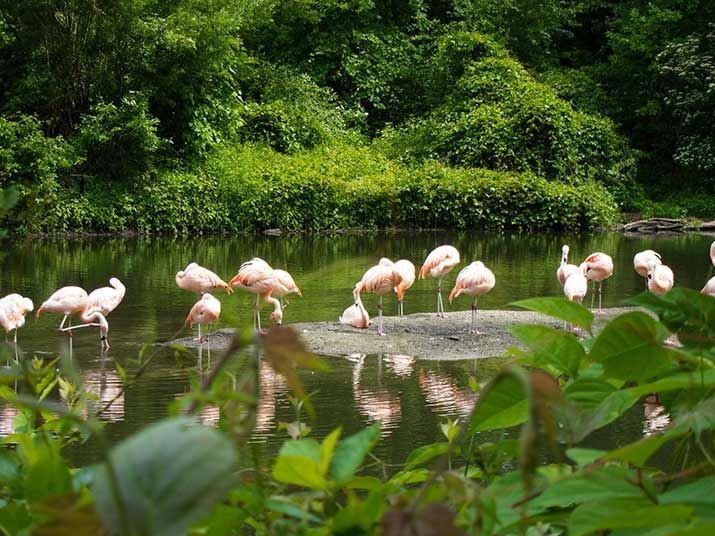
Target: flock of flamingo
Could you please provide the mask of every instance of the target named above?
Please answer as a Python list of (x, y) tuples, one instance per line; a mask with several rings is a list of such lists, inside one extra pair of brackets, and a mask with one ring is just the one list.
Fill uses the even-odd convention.
[[(292, 293), (303, 295), (289, 272), (273, 268), (263, 259), (256, 257), (241, 264), (237, 274), (227, 283), (212, 271), (193, 262), (174, 276), (178, 287), (199, 294), (199, 299), (192, 307), (185, 320), (185, 327), (198, 326), (198, 341), (203, 342), (200, 326), (214, 323), (221, 314), (221, 302), (211, 294), (219, 288), (231, 294), (235, 286), (255, 294), (253, 317), (254, 329), (261, 331), (259, 298), (274, 306), (269, 318), (278, 324), (282, 322), (283, 310), (288, 303), (285, 296)], [(126, 289), (121, 280), (112, 277), (109, 286), (96, 289), (89, 294), (79, 286), (66, 286), (57, 290), (37, 309), (36, 318), (43, 312), (64, 314), (58, 330), (71, 336), (73, 330), (89, 326), (99, 327), (102, 349), (109, 349), (107, 316), (122, 302)], [(378, 295), (378, 335), (385, 335), (382, 316), (384, 295), (393, 291), (397, 294), (399, 316), (403, 316), (404, 292), (414, 284), (417, 270), (411, 260), (401, 259), (395, 262), (383, 257), (376, 265), (368, 269), (353, 290), (354, 304), (349, 306), (339, 318), (340, 323), (363, 329), (373, 324), (361, 300), (362, 291)], [(603, 281), (613, 274), (613, 260), (607, 253), (594, 252), (578, 265), (568, 263), (569, 245), (564, 245), (556, 275), (567, 299), (581, 303), (587, 292), (589, 280), (598, 283), (599, 309), (601, 310)], [(459, 295), (472, 296), (470, 333), (479, 334), (476, 323), (478, 297), (489, 292), (496, 284), (495, 274), (480, 261), (474, 261), (459, 272), (448, 298), (451, 304)], [(645, 279), (646, 290), (663, 295), (674, 286), (674, 273), (663, 263), (661, 255), (653, 250), (644, 250), (635, 255), (633, 261), (635, 271)], [(429, 276), (437, 279), (437, 316), (445, 317), (442, 290), (443, 279), (460, 261), (459, 251), (451, 245), (443, 245), (432, 250), (426, 258), (419, 272), (419, 279)], [(17, 344), (17, 330), (25, 324), (25, 314), (35, 309), (32, 300), (14, 292), (0, 299), (0, 324), (7, 334), (14, 330), (13, 342)], [(704, 286), (700, 293), (715, 296), (715, 275)], [(715, 240), (710, 247), (710, 259), (715, 266)], [(72, 326), (71, 316), (77, 314), (83, 323)]]

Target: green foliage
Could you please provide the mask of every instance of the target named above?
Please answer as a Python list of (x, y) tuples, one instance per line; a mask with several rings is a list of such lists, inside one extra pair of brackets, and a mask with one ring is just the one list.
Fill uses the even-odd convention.
[(463, 75), (456, 83), (448, 100), (424, 119), (415, 120), (403, 128), (386, 132), (384, 144), (391, 155), (406, 157), (417, 161), (427, 158), (439, 159), (454, 166), (478, 167), (504, 171), (532, 172), (549, 179), (575, 183), (593, 178), (610, 186), (629, 181), (631, 173), (629, 155), (623, 140), (616, 134), (614, 126), (609, 120), (575, 111), (568, 103), (558, 98), (551, 88), (535, 81), (519, 63), (502, 55), (485, 58), (468, 64)]
[[(244, 445), (254, 426), (258, 396), (257, 355), (238, 376), (229, 357), (238, 349), (257, 342), (273, 370), (292, 375), (292, 388), (302, 390), (295, 367), (315, 365), (291, 328), (276, 328), (257, 340), (240, 331), (203, 382), (175, 403), (175, 410), (187, 415), (161, 420), (111, 448), (105, 446), (101, 464), (72, 471), (62, 456), (61, 444), (79, 431), (104, 437), (96, 418), (82, 418), (88, 398), (74, 382), (71, 367), (60, 376), (55, 363), (16, 363), (1, 377), (0, 399), (19, 408), (14, 434), (3, 439), (15, 448), (0, 450), (0, 476), (3, 482), (3, 507), (0, 511), (0, 527), (9, 533), (38, 532), (51, 528), (85, 533), (152, 534), (198, 533), (225, 534), (245, 532), (306, 534), (438, 532), (449, 535), (535, 533), (584, 535), (602, 532), (674, 534), (707, 534), (715, 527), (713, 414), (715, 381), (715, 299), (677, 287), (662, 297), (646, 292), (632, 301), (641, 308), (602, 323), (583, 307), (560, 298), (529, 299), (514, 304), (592, 330), (579, 339), (574, 333), (540, 324), (513, 328), (525, 348), (511, 350), (512, 361), (484, 387), (468, 419), (442, 425), (448, 441), (417, 446), (400, 468), (381, 477), (368, 475), (367, 463), (381, 434), (377, 423), (344, 438), (339, 427), (323, 436), (286, 439), (275, 456), (242, 461), (240, 481), (234, 477), (238, 456), (235, 444)], [(601, 450), (588, 448), (590, 435), (606, 426), (628, 418), (644, 397), (671, 418), (668, 426), (633, 441)], [(202, 426), (190, 417), (207, 404), (219, 406), (222, 417), (217, 429)], [(8, 385), (23, 378), (34, 396), (18, 396)], [(56, 388), (66, 407), (45, 402)], [(678, 347), (668, 341), (677, 336)]]

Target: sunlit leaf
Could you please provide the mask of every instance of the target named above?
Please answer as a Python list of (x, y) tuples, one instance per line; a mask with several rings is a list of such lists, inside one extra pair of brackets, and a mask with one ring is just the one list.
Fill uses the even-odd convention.
[(235, 481), (233, 476), (237, 456), (232, 443), (221, 433), (185, 417), (164, 420), (150, 426), (114, 447), (109, 454), (116, 472), (116, 483), (126, 514), (124, 518), (113, 494), (113, 479), (106, 465), (98, 465), (93, 492), (98, 512), (106, 527), (116, 530), (122, 528), (122, 518), (128, 525), (128, 529), (136, 534), (171, 535), (184, 533), (192, 522), (208, 513), (216, 502), (223, 498)]
[(603, 363), (606, 375), (625, 380), (642, 380), (654, 377), (673, 366), (667, 352), (661, 345), (662, 341), (657, 338), (657, 322), (647, 314), (640, 312), (630, 312), (619, 316), (607, 324), (595, 341), (589, 355), (592, 360)]
[(559, 374), (566, 374), (573, 378), (577, 376), (579, 366), (586, 353), (574, 335), (543, 325), (521, 325), (517, 324), (510, 327), (511, 333), (523, 343), (535, 356), (537, 365), (549, 365), (555, 368)]
[(278, 482), (297, 485), (313, 489), (322, 490), (327, 489), (327, 482), (325, 476), (321, 469), (321, 445), (314, 439), (287, 440), (281, 447), (273, 468), (273, 476)]
[(378, 441), (380, 436), (380, 424), (377, 422), (353, 435), (340, 441), (335, 451), (330, 468), (330, 475), (335, 480), (337, 485), (340, 486), (352, 479), (359, 468), (362, 464), (365, 457), (372, 449)]
[(326, 475), (331, 465), (336, 446), (341, 434), (341, 428), (338, 427), (325, 437), (321, 444), (320, 455), (320, 462), (319, 471), (321, 475)]
[(541, 298), (531, 298), (512, 302), (510, 305), (530, 310), (544, 314), (551, 317), (556, 318), (575, 325), (591, 333), (594, 316), (592, 312), (578, 303), (573, 302), (561, 297), (543, 297)]

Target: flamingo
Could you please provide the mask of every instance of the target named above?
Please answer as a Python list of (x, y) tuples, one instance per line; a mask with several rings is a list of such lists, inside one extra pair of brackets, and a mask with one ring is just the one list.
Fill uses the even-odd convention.
[(437, 290), (437, 316), (444, 318), (444, 310), (442, 296), (442, 281), (446, 274), (450, 272), (460, 261), (460, 256), (458, 250), (450, 245), (442, 245), (430, 252), (419, 272), (419, 278), (423, 279), (429, 274), (430, 276), (438, 279)]
[(110, 314), (121, 302), (125, 295), (126, 287), (116, 276), (109, 279), (110, 286), (101, 287), (92, 291), (88, 296), (86, 306), (80, 315), (80, 319), (86, 323), (75, 326), (66, 328), (67, 331), (84, 327), (97, 326), (100, 328), (100, 338), (103, 349), (107, 350), (111, 347), (108, 342), (108, 336), (109, 326), (106, 316)]
[(17, 345), (17, 329), (21, 327), (25, 324), (25, 317), (26, 313), (33, 310), (34, 305), (31, 299), (22, 296), (16, 293), (12, 293), (0, 299), (0, 325), (5, 329), (6, 335), (9, 331), (14, 330), (14, 335), (13, 342)]
[[(715, 276), (712, 276), (707, 282), (700, 292), (702, 294), (711, 296), (715, 297)], [(710, 248), (710, 258), (713, 265), (715, 266), (715, 241), (712, 241)]]
[(667, 266), (662, 264), (654, 259), (651, 259), (648, 265), (647, 282), (647, 287), (650, 292), (660, 295), (667, 293), (673, 286), (674, 282), (674, 275), (671, 269)]
[(271, 295), (271, 293), (278, 284), (278, 279), (272, 267), (265, 260), (255, 257), (250, 260), (242, 263), (237, 274), (229, 281), (229, 285), (233, 287), (238, 287), (255, 294), (256, 296), (255, 302), (253, 307), (254, 313), (253, 317), (254, 329), (261, 331), (259, 303), (259, 299), (262, 295), (266, 302)]
[(279, 298), (282, 303), (282, 308), (285, 308), (289, 303), (287, 299), (284, 299), (284, 296), (291, 293), (294, 293), (301, 297), (302, 297), (301, 291), (295, 282), (291, 274), (285, 270), (279, 269), (272, 269), (277, 279), (277, 283), (271, 294)]
[(395, 267), (393, 262), (386, 258), (381, 258), (379, 263), (366, 271), (362, 278), (356, 285), (353, 291), (356, 304), (360, 298), (360, 293), (364, 291), (374, 293), (379, 296), (378, 303), (378, 335), (386, 335), (383, 329), (382, 316), (383, 306), (382, 301), (384, 294), (393, 290), (396, 286), (400, 284), (402, 277)]
[(561, 286), (563, 287), (568, 276), (579, 271), (579, 267), (577, 265), (568, 263), (569, 245), (562, 245), (562, 251), (561, 262), (557, 270), (557, 278)]
[[(599, 305), (598, 310), (600, 313), (602, 306), (602, 287), (603, 281), (612, 275), (614, 266), (612, 258), (607, 254), (600, 252), (595, 252), (588, 256), (582, 263), (586, 265), (585, 272), (586, 278), (594, 282), (594, 292), (596, 283), (599, 283), (598, 287)], [(591, 307), (593, 309), (593, 294)]]
[(355, 303), (347, 307), (339, 318), (340, 324), (352, 326), (361, 329), (365, 329), (369, 327), (372, 322), (366, 309), (363, 304), (359, 295), (355, 296)]
[(394, 289), (397, 295), (398, 303), (398, 315), (403, 317), (404, 313), (403, 307), (404, 303), (404, 292), (411, 287), (415, 280), (416, 270), (414, 264), (410, 261), (406, 259), (400, 259), (394, 263), (395, 269), (400, 273), (402, 280)]
[(225, 289), (228, 294), (232, 294), (233, 290), (230, 285), (221, 279), (216, 273), (193, 262), (182, 271), (177, 272), (175, 279), (176, 283), (180, 288), (200, 294), (209, 293), (219, 288)]
[(658, 265), (662, 264), (661, 255), (653, 250), (644, 250), (635, 254), (633, 261), (634, 269), (638, 274), (645, 279), (646, 290), (649, 288), (649, 280), (648, 276), (649, 270), (649, 264), (652, 262)]
[[(586, 264), (582, 263), (575, 272), (569, 275), (563, 285), (563, 291), (566, 298), (571, 301), (581, 304), (588, 290), (588, 280), (585, 274), (586, 272)], [(564, 331), (566, 328), (566, 322), (564, 322)]]
[(210, 324), (219, 318), (221, 311), (221, 302), (211, 294), (207, 292), (203, 294), (199, 300), (193, 305), (185, 320), (185, 326), (192, 328), (194, 324), (198, 324), (198, 336), (195, 340), (201, 343), (204, 340), (201, 335), (201, 325), (206, 324)]
[(470, 333), (476, 334), (480, 334), (476, 327), (476, 322), (477, 304), (478, 296), (488, 293), (495, 285), (495, 278), (494, 274), (490, 269), (486, 267), (482, 261), (475, 261), (470, 264), (461, 270), (458, 275), (454, 287), (449, 295), (449, 300), (450, 304), (461, 294), (469, 295), (473, 297), (471, 311)]
[[(79, 286), (67, 286), (59, 289), (52, 294), (38, 309), (36, 313), (37, 320), (43, 311), (61, 313), (64, 315), (63, 319), (59, 327), (59, 331), (67, 331), (64, 325), (69, 317), (69, 326), (71, 326), (71, 315), (80, 313), (85, 310), (87, 304), (88, 296), (87, 292)], [(71, 337), (71, 330), (69, 334)]]

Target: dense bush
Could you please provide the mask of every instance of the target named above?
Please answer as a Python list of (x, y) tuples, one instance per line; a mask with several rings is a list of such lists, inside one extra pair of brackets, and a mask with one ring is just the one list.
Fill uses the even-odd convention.
[(485, 57), (468, 65), (443, 106), (437, 108), (424, 119), (416, 119), (404, 127), (386, 130), (382, 145), (391, 156), (414, 160), (437, 159), (454, 166), (480, 167), (502, 171), (532, 172), (548, 179), (574, 183), (592, 179), (611, 185), (631, 180), (633, 163), (625, 144), (610, 120), (576, 111), (550, 87), (535, 81), (519, 63), (502, 54)]
[(37, 201), (37, 217), (27, 221), (27, 231), (115, 231), (133, 229), (144, 232), (251, 232), (274, 228), (290, 231), (315, 231), (343, 228), (457, 228), (586, 229), (608, 224), (615, 218), (615, 204), (604, 188), (590, 181), (575, 185), (552, 182), (527, 174), (448, 168), (433, 162), (411, 168), (385, 157), (370, 148), (351, 145), (322, 146), (316, 150), (287, 155), (266, 148), (238, 145), (220, 150), (201, 168), (151, 174), (131, 186), (106, 183), (97, 178), (88, 181), (82, 193), (78, 189), (54, 191), (50, 202)]

